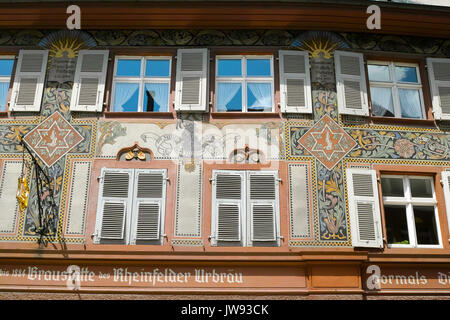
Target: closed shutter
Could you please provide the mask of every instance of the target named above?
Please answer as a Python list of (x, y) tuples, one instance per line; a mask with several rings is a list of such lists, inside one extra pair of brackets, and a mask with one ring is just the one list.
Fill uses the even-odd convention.
[(178, 111), (208, 111), (208, 77), (209, 55), (207, 49), (179, 49), (177, 55), (177, 75), (176, 86), (175, 109)]
[(276, 172), (252, 171), (247, 172), (248, 192), (248, 211), (250, 214), (250, 241), (277, 241), (279, 233), (278, 227), (276, 223), (279, 209), (278, 176)]
[(445, 202), (446, 206), (447, 218), (448, 225), (450, 231), (450, 171), (442, 171), (441, 173), (442, 177), (442, 181), (444, 193)]
[(158, 170), (136, 170), (135, 177), (135, 192), (134, 207), (132, 219), (133, 223), (132, 229), (131, 244), (135, 244), (136, 241), (149, 240), (162, 240), (162, 235), (165, 206), (166, 180), (167, 174), (166, 170)]
[(109, 52), (108, 50), (79, 50), (73, 89), (70, 109), (74, 111), (101, 112), (103, 108), (103, 103), (107, 68)]
[(48, 50), (20, 50), (15, 75), (13, 89), (10, 106), (10, 111), (23, 111), (27, 112), (32, 111), (40, 111), (41, 104), (44, 87), (44, 82), (46, 73), (46, 69), (48, 57)]
[(450, 59), (443, 59), (427, 58), (427, 69), (428, 67), (430, 86), (432, 95), (432, 99), (433, 111), (435, 119), (450, 120)]
[(343, 114), (368, 116), (369, 114), (366, 79), (363, 54), (350, 52), (335, 51), (334, 55), (335, 59), (337, 90), (337, 96), (339, 113)]
[(346, 169), (347, 183), (347, 190), (351, 227), (352, 245), (355, 247), (369, 247), (380, 248), (383, 246), (380, 211), (376, 172), (375, 170), (353, 169)]
[(288, 113), (312, 113), (312, 103), (310, 78), (309, 55), (308, 51), (295, 51), (279, 50), (280, 74), (280, 97), (281, 111)]
[(131, 205), (133, 170), (102, 169), (102, 176), (99, 193), (97, 220), (94, 242), (99, 244), (101, 240), (121, 240), (126, 244), (128, 236), (126, 232), (127, 218), (131, 209)]
[(218, 241), (241, 241), (242, 237), (242, 216), (244, 208), (244, 196), (245, 194), (244, 173), (236, 171), (215, 171), (213, 174), (213, 219), (212, 223), (213, 227), (212, 242), (213, 246)]

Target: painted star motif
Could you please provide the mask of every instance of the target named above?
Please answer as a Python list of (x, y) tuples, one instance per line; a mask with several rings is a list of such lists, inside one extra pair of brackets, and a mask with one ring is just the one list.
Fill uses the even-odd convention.
[(331, 130), (327, 123), (324, 128), (321, 132), (311, 133), (312, 137), (314, 138), (316, 142), (311, 151), (315, 151), (322, 152), (326, 156), (328, 160), (332, 160), (331, 159), (333, 155), (336, 151), (343, 151), (342, 145), (341, 147), (340, 142), (343, 136), (343, 133), (336, 133)]
[(71, 130), (67, 129), (60, 129), (57, 122), (54, 122), (49, 129), (36, 129), (41, 139), (36, 145), (35, 148), (41, 148), (45, 149), (51, 158), (57, 149), (65, 149), (69, 148), (69, 147), (65, 139)]

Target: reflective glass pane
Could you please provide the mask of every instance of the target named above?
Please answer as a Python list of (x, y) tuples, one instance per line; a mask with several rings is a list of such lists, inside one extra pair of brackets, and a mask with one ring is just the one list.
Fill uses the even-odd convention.
[(169, 83), (145, 83), (145, 89), (143, 109), (144, 112), (168, 112), (169, 88)]
[(9, 82), (0, 82), (0, 111), (5, 111), (6, 109), (7, 98), (9, 86)]
[(433, 196), (432, 191), (431, 180), (427, 179), (416, 179), (412, 178), (409, 180), (410, 184), (412, 197), (432, 198)]
[(151, 59), (153, 60), (147, 60), (146, 63), (146, 69), (145, 76), (150, 77), (169, 77), (170, 67), (170, 61), (168, 60), (155, 60)]
[(414, 214), (414, 219), (416, 228), (416, 232), (417, 240), (418, 244), (433, 245), (439, 244), (436, 224), (435, 217), (434, 206), (413, 206)]
[(385, 205), (384, 207), (386, 223), (386, 229), (388, 241), (389, 244), (410, 244), (409, 239), (407, 222), (406, 213), (406, 207), (402, 206), (397, 206)]
[(394, 117), (395, 115), (392, 96), (392, 92), (391, 88), (370, 87), (372, 106), (372, 111), (373, 115), (377, 116), (388, 117)]
[(369, 80), (372, 81), (380, 81), (389, 82), (391, 81), (389, 71), (389, 67), (386, 65), (381, 65), (369, 64), (368, 67)]
[(409, 118), (422, 118), (422, 108), (420, 99), (419, 90), (413, 89), (400, 89), (398, 90), (400, 102), (402, 114), (402, 117)]
[(417, 83), (418, 83), (417, 73), (415, 67), (410, 67), (396, 66), (395, 68), (395, 72), (396, 80), (400, 82)]
[(117, 65), (116, 76), (131, 77), (140, 77), (141, 64), (141, 60), (119, 59), (117, 63)]
[(242, 111), (242, 83), (224, 83), (218, 83), (217, 100), (217, 107), (218, 111)]
[(272, 92), (270, 83), (247, 83), (247, 107), (248, 111), (272, 111)]
[(14, 63), (14, 59), (0, 59), (0, 76), (10, 76), (12, 73), (12, 71)]
[(247, 59), (247, 76), (271, 76), (270, 59)]
[(242, 74), (241, 59), (219, 59), (218, 62), (218, 76), (222, 76), (226, 77), (233, 76), (241, 76)]
[(115, 83), (114, 101), (113, 110), (119, 112), (133, 112), (138, 111), (139, 97), (139, 83)]
[(389, 196), (396, 197), (404, 197), (403, 180), (402, 178), (390, 178), (382, 177), (381, 180), (382, 191), (383, 197)]

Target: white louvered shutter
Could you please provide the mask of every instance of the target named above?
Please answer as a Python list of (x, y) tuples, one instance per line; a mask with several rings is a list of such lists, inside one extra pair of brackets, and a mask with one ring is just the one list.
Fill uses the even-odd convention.
[(103, 108), (103, 103), (105, 88), (106, 75), (108, 62), (109, 52), (108, 50), (79, 50), (74, 81), (70, 110), (72, 111), (101, 112)]
[(208, 94), (209, 56), (208, 49), (179, 49), (177, 55), (177, 67), (176, 86), (175, 109), (178, 111), (208, 111), (208, 103), (209, 99)]
[(428, 67), (430, 86), (432, 95), (432, 99), (433, 111), (435, 119), (450, 120), (450, 59), (445, 59), (427, 58), (427, 69)]
[(335, 68), (337, 88), (337, 98), (339, 113), (344, 114), (365, 116), (369, 115), (368, 101), (365, 70), (363, 54), (359, 53), (339, 51), (335, 51), (334, 55), (335, 59)]
[(383, 247), (383, 239), (381, 225), (381, 221), (377, 182), (376, 171), (369, 169), (347, 169), (346, 173), (347, 179), (347, 186), (349, 210), (351, 226), (352, 245), (355, 247), (370, 247), (379, 248)]
[(126, 231), (127, 219), (131, 210), (131, 201), (133, 174), (133, 170), (119, 169), (102, 169), (102, 177), (99, 190), (99, 194), (96, 230), (94, 240), (95, 243), (100, 243), (101, 240), (122, 240), (126, 244), (128, 236)]
[(247, 172), (248, 193), (247, 212), (249, 213), (250, 237), (250, 241), (278, 241), (279, 232), (277, 224), (277, 218), (279, 210), (278, 175), (276, 172), (254, 171)]
[(312, 113), (312, 102), (310, 77), (309, 54), (307, 51), (279, 50), (280, 82), (280, 97), (281, 111), (288, 113)]
[(211, 237), (213, 245), (217, 244), (217, 241), (242, 241), (242, 217), (244, 208), (245, 188), (244, 181), (245, 177), (243, 172), (235, 171), (215, 171), (213, 175), (213, 232)]
[(40, 111), (41, 103), (43, 94), (48, 56), (48, 50), (20, 50), (15, 75), (11, 101), (9, 109), (12, 111)]
[(162, 240), (163, 221), (165, 208), (166, 180), (167, 174), (166, 170), (148, 170), (140, 169), (135, 171), (135, 194), (132, 219), (132, 229), (131, 244), (135, 244), (136, 241), (155, 240)]
[(445, 202), (446, 206), (447, 218), (448, 225), (450, 231), (450, 171), (442, 171), (441, 173), (442, 177), (442, 181), (444, 193)]

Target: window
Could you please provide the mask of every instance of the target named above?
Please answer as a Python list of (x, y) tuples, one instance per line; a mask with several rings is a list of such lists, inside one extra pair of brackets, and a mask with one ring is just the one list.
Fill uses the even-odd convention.
[(271, 112), (274, 110), (273, 91), (273, 56), (218, 56), (216, 60), (216, 101), (217, 111), (222, 112)]
[(434, 190), (433, 178), (429, 177), (413, 176), (382, 176), (381, 180), (385, 217), (387, 240), (390, 247), (440, 247), (441, 243), (437, 207), (437, 203)]
[(0, 111), (5, 111), (7, 103), (8, 93), (10, 85), (12, 72), (14, 64), (14, 56), (1, 56), (0, 59)]
[(372, 103), (372, 114), (375, 116), (387, 117), (406, 118), (424, 119), (425, 115), (421, 81), (418, 64), (396, 63), (392, 62), (368, 61), (368, 75), (370, 83), (370, 91)]
[(98, 208), (94, 242), (99, 243), (132, 244), (163, 244), (163, 238), (166, 190), (166, 181), (167, 173), (165, 169), (112, 169), (102, 168), (101, 181), (99, 189)]
[(211, 244), (219, 246), (280, 246), (280, 241), (278, 173), (274, 171), (241, 171), (213, 170), (212, 227)]
[(113, 84), (112, 107), (112, 111), (121, 112), (169, 112), (170, 74), (171, 76), (171, 57), (116, 57)]

